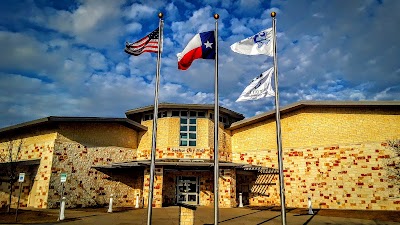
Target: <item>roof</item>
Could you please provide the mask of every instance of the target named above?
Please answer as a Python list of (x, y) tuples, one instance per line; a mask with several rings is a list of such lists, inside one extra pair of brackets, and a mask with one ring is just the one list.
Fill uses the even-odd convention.
[(51, 116), (47, 117), (11, 126), (2, 128), (0, 129), (0, 133), (15, 131), (28, 128), (34, 127), (51, 124), (62, 123), (74, 122), (83, 123), (117, 123), (132, 129), (139, 131), (146, 131), (148, 128), (140, 124), (127, 118), (115, 118), (93, 117), (64, 117)]
[[(214, 110), (215, 106), (212, 104), (186, 104), (166, 103), (161, 103), (158, 105), (158, 109), (178, 109), (207, 110)], [(154, 109), (154, 105), (148, 105), (150, 106), (146, 106), (134, 109), (129, 110), (125, 113), (127, 116), (130, 115), (141, 113), (148, 111), (150, 111)], [(229, 109), (220, 106), (220, 112), (223, 112), (235, 118), (242, 119), (244, 118), (243, 114), (238, 113)]]
[[(193, 168), (207, 168), (211, 169), (214, 165), (214, 161), (209, 159), (156, 159), (155, 165), (161, 166), (192, 169)], [(230, 162), (220, 161), (218, 166), (221, 168), (234, 168), (252, 171), (256, 171), (264, 173), (277, 173), (278, 171), (277, 169), (259, 166), (247, 164), (243, 164)], [(93, 166), (93, 168), (100, 169), (114, 169), (123, 168), (142, 167), (146, 167), (150, 166), (151, 162), (150, 160), (136, 160), (132, 161), (115, 163), (109, 165), (101, 166)]]
[[(284, 114), (304, 108), (309, 107), (317, 107), (340, 108), (385, 108), (400, 109), (400, 101), (301, 101), (296, 103), (280, 108), (280, 113)], [(258, 115), (253, 117), (232, 123), (228, 130), (232, 130), (236, 129), (252, 124), (263, 121), (270, 118), (275, 118), (275, 109)]]

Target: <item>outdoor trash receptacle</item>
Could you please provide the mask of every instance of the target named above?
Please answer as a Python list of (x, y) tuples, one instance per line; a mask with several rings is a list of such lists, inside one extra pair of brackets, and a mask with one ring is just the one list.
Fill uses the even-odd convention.
[(193, 225), (194, 223), (195, 210), (197, 209), (197, 206), (181, 203), (176, 204), (179, 206), (179, 225)]

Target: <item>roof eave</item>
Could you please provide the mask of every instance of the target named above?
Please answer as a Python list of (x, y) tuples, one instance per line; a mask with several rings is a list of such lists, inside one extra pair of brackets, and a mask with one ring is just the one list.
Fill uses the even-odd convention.
[[(165, 103), (160, 103), (158, 107), (158, 109), (187, 109), (208, 110), (214, 110), (214, 105), (210, 104), (185, 104)], [(146, 106), (134, 109), (129, 110), (125, 112), (126, 116), (145, 112), (153, 110), (153, 105), (148, 105), (150, 106)], [(228, 109), (224, 107), (220, 106), (220, 111), (230, 115), (235, 118), (243, 119), (244, 118), (243, 114), (238, 113), (234, 111)]]
[(85, 122), (83, 123), (91, 122), (96, 123), (94, 122), (105, 123), (117, 123), (137, 131), (147, 131), (147, 127), (146, 127), (141, 124), (131, 120), (127, 118), (115, 118), (93, 117), (64, 117), (50, 116), (43, 118), (39, 119), (18, 124), (12, 126), (6, 127), (0, 129), (0, 133), (11, 132), (21, 129), (44, 125), (49, 124), (69, 122)]
[[(280, 109), (280, 113), (283, 114), (297, 110), (306, 107), (365, 107), (374, 107), (378, 106), (387, 107), (400, 107), (400, 101), (301, 101), (286, 106)], [(232, 125), (226, 130), (231, 130), (238, 129), (247, 125), (257, 123), (273, 117), (275, 114), (275, 109), (267, 112), (230, 124)]]

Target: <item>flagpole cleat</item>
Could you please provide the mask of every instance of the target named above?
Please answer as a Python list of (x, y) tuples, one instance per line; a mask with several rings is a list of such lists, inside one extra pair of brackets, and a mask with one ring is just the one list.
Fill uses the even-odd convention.
[(163, 17), (163, 13), (161, 12), (159, 12), (158, 16), (161, 20)]
[(276, 12), (271, 12), (271, 17), (276, 17)]
[(219, 14), (214, 14), (214, 17), (216, 20), (219, 19)]

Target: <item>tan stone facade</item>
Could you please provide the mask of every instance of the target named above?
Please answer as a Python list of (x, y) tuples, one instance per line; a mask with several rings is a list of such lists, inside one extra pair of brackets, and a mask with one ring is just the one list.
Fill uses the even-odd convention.
[[(66, 198), (66, 207), (86, 207), (107, 204), (109, 196), (113, 193), (116, 204), (129, 206), (135, 204), (136, 194), (141, 194), (143, 187), (143, 179), (137, 178), (144, 175), (137, 171), (131, 171), (131, 176), (127, 176), (126, 172), (116, 171), (105, 173), (92, 168), (93, 166), (106, 165), (115, 162), (119, 162), (136, 159), (137, 132), (120, 125), (112, 124), (103, 125), (94, 123), (84, 124), (69, 123), (61, 124), (55, 129), (43, 132), (35, 131), (34, 137), (27, 134), (17, 136), (11, 141), (2, 140), (0, 149), (3, 154), (7, 154), (7, 147), (12, 141), (15, 149), (22, 140), (22, 153), (18, 161), (37, 159), (41, 161), (38, 166), (22, 167), (17, 167), (18, 172), (25, 172), (26, 174), (20, 205), (38, 208), (53, 208), (58, 206), (62, 188), (60, 180), (61, 173), (67, 173), (67, 180), (64, 185), (64, 190), (63, 194)], [(4, 207), (7, 203), (9, 186), (3, 181), (0, 191), (1, 203)], [(19, 184), (14, 182), (13, 205), (18, 197), (18, 188)]]
[[(400, 139), (400, 118), (398, 110), (358, 108), (336, 108), (314, 107), (301, 109), (283, 115), (281, 120), (283, 149), (286, 197), (286, 204), (290, 207), (307, 207), (307, 198), (311, 196), (314, 207), (329, 208), (353, 209), (400, 210), (400, 190), (387, 179), (385, 166), (391, 153), (387, 147), (387, 140)], [(278, 168), (274, 119), (270, 118), (263, 122), (232, 130), (233, 161), (269, 167)], [(279, 182), (276, 177), (271, 176), (271, 180), (259, 177), (249, 181), (253, 188), (250, 192), (250, 203), (255, 205), (266, 204), (279, 205)], [(263, 182), (269, 187), (258, 191), (256, 182)], [(259, 135), (263, 130), (266, 135)]]
[[(307, 207), (307, 198), (311, 197), (313, 206), (322, 208), (400, 210), (400, 189), (387, 179), (386, 169), (391, 153), (387, 146), (387, 140), (400, 139), (400, 103), (390, 104), (383, 103), (351, 105), (301, 104), (283, 109), (281, 117), (286, 201), (288, 207)], [(19, 161), (35, 159), (40, 161), (38, 165), (17, 167), (26, 174), (20, 205), (41, 208), (57, 208), (61, 194), (65, 196), (67, 207), (85, 207), (108, 204), (109, 196), (114, 194), (114, 205), (147, 207), (150, 182), (150, 172), (148, 164), (139, 164), (151, 158), (152, 119), (142, 120), (142, 115), (153, 112), (151, 107), (127, 112), (128, 119), (63, 119), (0, 130), (0, 151), (5, 154), (10, 140), (16, 143), (21, 139), (23, 150)], [(198, 183), (184, 183), (182, 187), (192, 185), (189, 191), (197, 194), (195, 205), (210, 206), (214, 205), (213, 168), (204, 164), (214, 159), (214, 123), (211, 117), (212, 107), (175, 105), (170, 110), (168, 105), (161, 109), (169, 113), (158, 119), (156, 159), (165, 164), (156, 164), (153, 207), (175, 205), (178, 201), (178, 184), (184, 177)], [(262, 206), (279, 205), (279, 181), (276, 173), (264, 173), (253, 170), (246, 171), (234, 165), (251, 165), (278, 169), (276, 143), (275, 120), (273, 112), (243, 120), (240, 115), (225, 109), (222, 115), (228, 118), (229, 124), (219, 123), (219, 161), (231, 163), (219, 170), (219, 203), (221, 207), (237, 207), (240, 192), (245, 205)], [(196, 119), (196, 146), (180, 146), (180, 118), (172, 116), (171, 110), (203, 111), (205, 115)], [(2, 182), (0, 188), (1, 206), (7, 205), (9, 184)], [(60, 173), (67, 173), (68, 177), (63, 193), (61, 193)], [(12, 195), (14, 208), (19, 189), (17, 181)], [(178, 166), (180, 161), (193, 163), (193, 167)], [(119, 162), (136, 162), (130, 166), (120, 166)]]
[[(12, 155), (13, 154), (13, 159), (17, 159), (16, 161), (40, 159), (40, 165), (24, 166), (17, 169), (17, 174), (20, 172), (25, 172), (25, 181), (22, 185), (23, 190), (22, 190), (21, 195), (20, 206), (30, 206), (39, 208), (43, 208), (47, 207), (48, 191), (54, 148), (55, 139), (57, 134), (52, 130), (37, 131), (34, 136), (21, 135), (15, 136), (15, 138), (9, 141), (1, 138), (0, 147), (0, 154), (7, 156), (10, 144), (13, 145)], [(1, 182), (0, 190), (1, 207), (7, 204), (9, 194), (8, 190), (9, 186), (8, 182)], [(12, 201), (12, 207), (16, 207), (19, 190), (19, 183), (15, 182), (13, 186)], [(15, 155), (20, 144), (21, 144), (21, 154), (18, 156)]]

